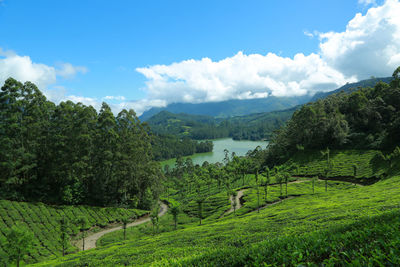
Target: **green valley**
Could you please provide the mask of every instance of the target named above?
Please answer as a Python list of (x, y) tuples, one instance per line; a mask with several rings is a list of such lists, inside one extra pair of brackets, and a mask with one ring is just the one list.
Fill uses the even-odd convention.
[[(398, 103), (400, 66), (394, 73), (390, 84), (379, 82), (374, 87), (364, 88), (348, 93), (339, 93), (295, 109), (291, 119), (272, 135), (270, 143), (266, 149), (259, 146), (242, 156), (225, 149), (221, 162), (196, 164), (189, 158), (178, 157), (173, 167), (161, 169), (159, 163), (153, 161), (153, 133), (137, 119), (133, 111), (123, 111), (114, 117), (105, 103), (99, 114), (88, 107), (67, 102), (55, 105), (45, 99), (32, 83), (22, 84), (12, 79), (7, 80), (0, 95), (1, 119), (14, 127), (0, 128), (3, 140), (1, 154), (3, 167), (0, 206), (0, 251), (4, 265), (22, 262), (36, 266), (247, 266), (269, 265), (274, 266), (323, 265), (327, 266), (348, 265), (396, 265), (400, 263), (398, 248), (399, 233), (400, 169), (400, 149), (398, 145)], [(170, 119), (160, 119), (159, 123), (181, 123), (187, 116), (162, 113)], [(40, 124), (47, 125), (55, 135), (48, 144), (42, 138)], [(13, 146), (18, 146), (21, 159), (16, 166), (11, 163)], [(55, 164), (45, 173), (40, 157)], [(192, 124), (210, 122), (208, 117), (196, 116)], [(248, 126), (261, 115), (246, 116)], [(85, 140), (92, 145), (83, 150), (78, 140)], [(53, 174), (59, 174), (69, 178), (52, 181)], [(178, 139), (185, 142), (183, 148), (196, 145), (184, 139)], [(47, 187), (62, 193), (61, 197), (50, 190), (38, 190)], [(87, 115), (83, 122), (72, 119)], [(62, 159), (72, 163), (57, 165)], [(26, 139), (17, 138), (12, 133), (17, 133)], [(61, 158), (50, 158), (55, 152)], [(71, 126), (76, 134), (70, 135)], [(75, 153), (83, 153), (81, 159)], [(37, 202), (48, 199), (46, 203)]]

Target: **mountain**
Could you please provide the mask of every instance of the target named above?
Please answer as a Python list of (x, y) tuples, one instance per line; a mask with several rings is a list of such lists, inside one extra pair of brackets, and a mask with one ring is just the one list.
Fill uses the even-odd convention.
[(394, 78), (390, 77), (385, 77), (381, 78), (374, 78), (368, 79), (353, 83), (348, 83), (345, 85), (335, 90), (327, 92), (318, 92), (311, 98), (310, 102), (316, 101), (316, 100), (325, 98), (326, 97), (333, 94), (338, 93), (342, 91), (348, 93), (359, 88), (371, 87), (375, 86), (376, 83), (381, 82), (390, 83), (390, 81)]
[(307, 96), (295, 97), (279, 97), (271, 96), (266, 98), (243, 100), (230, 100), (218, 102), (198, 103), (199, 104), (185, 103), (174, 103), (162, 108), (153, 108), (143, 113), (140, 117), (141, 121), (146, 121), (151, 117), (161, 111), (166, 111), (177, 114), (181, 113), (210, 116), (218, 118), (223, 118), (246, 115), (254, 113), (268, 112), (272, 111), (283, 110), (302, 104), (306, 103), (310, 100), (312, 96), (306, 95)]
[(176, 114), (166, 111), (162, 111), (150, 118), (147, 122), (154, 133), (161, 135), (173, 135), (181, 138), (186, 137), (198, 140), (231, 137), (238, 140), (242, 139), (255, 140), (268, 139), (273, 131), (281, 127), (292, 115), (300, 105), (293, 108), (285, 110), (252, 114), (243, 116), (237, 116), (229, 118), (214, 118), (210, 116), (186, 114), (184, 113)]
[[(214, 117), (210, 115), (195, 115), (181, 112), (177, 114), (166, 110), (158, 109), (154, 108), (141, 117), (149, 116), (152, 112), (161, 111), (146, 120), (154, 133), (159, 134), (175, 135), (181, 138), (186, 137), (198, 140), (228, 137), (239, 140), (241, 139), (254, 140), (267, 139), (271, 136), (272, 132), (284, 125), (286, 121), (290, 119), (294, 112), (307, 102), (308, 97), (304, 97), (297, 100), (299, 104), (287, 109), (264, 112), (253, 113), (239, 116), (223, 117)], [(271, 109), (278, 106), (289, 105), (296, 103), (293, 99), (285, 98), (270, 97), (265, 99), (241, 100), (235, 100), (220, 102), (221, 107), (215, 107), (217, 103), (187, 104), (182, 103), (169, 105), (166, 109), (171, 110), (185, 110), (191, 112), (199, 112), (211, 114), (217, 112), (227, 112), (229, 109), (239, 113), (244, 113), (246, 107), (250, 110), (262, 109), (262, 103), (267, 103), (268, 98), (270, 105), (274, 100), (277, 102), (269, 106), (265, 106), (264, 109)], [(354, 83), (350, 83), (330, 92), (317, 92), (309, 102), (325, 98), (330, 95), (341, 92), (345, 92), (349, 93), (361, 87), (373, 87), (376, 83), (381, 81), (388, 83), (392, 80), (392, 76), (383, 78), (373, 78)]]
[(141, 121), (146, 121), (161, 111), (166, 111), (177, 114), (182, 113), (197, 115), (202, 115), (211, 116), (217, 118), (224, 118), (247, 115), (257, 113), (262, 113), (289, 109), (302, 104), (324, 98), (332, 94), (343, 91), (348, 92), (359, 87), (371, 87), (380, 81), (388, 83), (391, 81), (392, 77), (385, 77), (383, 78), (375, 78), (364, 80), (354, 83), (349, 83), (335, 90), (327, 92), (318, 92), (313, 96), (308, 95), (299, 97), (279, 97), (271, 96), (266, 98), (243, 100), (232, 100), (217, 102), (200, 103), (196, 104), (188, 103), (174, 103), (162, 108), (153, 108), (143, 113), (140, 117)]

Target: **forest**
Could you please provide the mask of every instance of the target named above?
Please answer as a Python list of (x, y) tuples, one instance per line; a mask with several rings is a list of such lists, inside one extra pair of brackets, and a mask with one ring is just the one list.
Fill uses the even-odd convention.
[(164, 134), (154, 134), (152, 140), (153, 158), (158, 161), (183, 156), (189, 156), (198, 153), (211, 152), (213, 149), (213, 141), (200, 141), (193, 140), (187, 137), (181, 138), (172, 135)]
[(303, 105), (299, 110), (295, 111), (290, 121), (283, 127), (276, 131), (270, 141), (269, 148), (267, 152), (266, 161), (271, 166), (285, 161), (298, 150), (306, 150), (330, 148), (335, 149), (377, 149), (385, 151), (393, 150), (400, 142), (400, 93), (399, 89), (400, 77), (400, 67), (394, 71), (390, 84), (379, 82), (373, 87), (361, 88), (349, 94), (342, 91), (311, 103)]
[(27, 82), (23, 84), (9, 77), (1, 88), (0, 101), (0, 198), (21, 201), (39, 201), (56, 204), (125, 205), (131, 207), (149, 208), (161, 189), (159, 185), (162, 174), (158, 163), (153, 161), (151, 138), (148, 127), (140, 122), (133, 110), (122, 110), (116, 117), (105, 102), (98, 113), (93, 107), (74, 103), (70, 101), (62, 102), (58, 105), (48, 101), (33, 83)]
[(292, 115), (295, 110), (300, 107), (296, 107), (287, 110), (259, 113), (222, 119), (217, 119), (210, 116), (183, 114), (185, 113), (175, 114), (164, 110), (145, 121), (149, 124), (151, 131), (159, 135), (173, 135), (182, 138), (188, 138), (196, 140), (201, 140), (223, 138), (230, 137), (235, 140), (251, 140), (255, 141), (260, 140), (269, 139), (273, 132), (283, 125)]

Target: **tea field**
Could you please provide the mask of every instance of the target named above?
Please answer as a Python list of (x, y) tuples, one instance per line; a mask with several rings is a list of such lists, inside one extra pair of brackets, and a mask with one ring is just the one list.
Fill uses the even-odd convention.
[[(34, 248), (26, 258), (26, 262), (36, 262), (48, 257), (53, 257), (62, 255), (62, 250), (60, 234), (60, 224), (59, 220), (63, 217), (69, 222), (69, 232), (72, 238), (79, 238), (79, 228), (76, 223), (77, 219), (81, 217), (85, 217), (90, 225), (91, 231), (95, 231), (112, 223), (117, 222), (123, 217), (135, 218), (149, 212), (133, 209), (91, 207), (87, 206), (52, 206), (41, 203), (29, 203), (4, 200), (0, 200), (0, 239), (6, 235), (7, 230), (18, 223), (29, 229), (34, 235)], [(76, 252), (78, 249), (70, 244), (67, 249), (67, 253)], [(0, 253), (3, 252), (7, 253), (7, 247), (0, 245)]]
[[(283, 183), (281, 196), (279, 184), (269, 185), (266, 200), (264, 188), (260, 183), (255, 183), (254, 175), (247, 175), (245, 187), (238, 182), (233, 190), (244, 190), (243, 207), (234, 213), (220, 217), (230, 207), (227, 192), (219, 191), (216, 184), (210, 186), (204, 185), (200, 189), (212, 192), (205, 207), (203, 223), (200, 227), (194, 209), (195, 193), (189, 193), (183, 198), (178, 193), (168, 196), (171, 202), (187, 202), (178, 218), (178, 229), (174, 230), (172, 216), (168, 215), (160, 219), (160, 229), (154, 233), (149, 225), (142, 225), (128, 231), (128, 240), (122, 241), (122, 232), (115, 232), (105, 236), (100, 240), (98, 249), (78, 253), (36, 264), (36, 266), (121, 266), (125, 265), (140, 266), (152, 265), (157, 266), (205, 266), (284, 265), (289, 266), (321, 264), (332, 266), (343, 264), (362, 265), (396, 265), (400, 264), (399, 250), (400, 202), (400, 176), (393, 175), (371, 185), (361, 186), (350, 183), (329, 180), (325, 191), (326, 181), (314, 180), (314, 187), (311, 179), (303, 178), (297, 182), (288, 183), (288, 198), (286, 198), (286, 187)], [(356, 178), (368, 178), (387, 171), (374, 164), (375, 151), (331, 151), (331, 158), (335, 176), (353, 176), (353, 164), (358, 164)], [(295, 161), (299, 164), (300, 174), (314, 177), (327, 162), (316, 152), (307, 158), (295, 157), (283, 167), (288, 167)], [(265, 207), (257, 212), (258, 205)]]

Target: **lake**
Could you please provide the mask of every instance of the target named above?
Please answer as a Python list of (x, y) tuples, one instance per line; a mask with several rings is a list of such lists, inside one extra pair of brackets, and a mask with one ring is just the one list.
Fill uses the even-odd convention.
[[(243, 140), (239, 141), (228, 138), (221, 139), (212, 140), (214, 145), (213, 152), (202, 153), (198, 153), (188, 157), (192, 158), (194, 164), (202, 165), (204, 161), (208, 161), (210, 163), (222, 162), (224, 158), (224, 149), (228, 149), (230, 154), (233, 152), (235, 152), (237, 156), (243, 156), (250, 150), (254, 150), (258, 145), (264, 150), (268, 144), (268, 141), (253, 141)], [(167, 165), (167, 164), (174, 168), (175, 164), (175, 159), (171, 159), (160, 162), (162, 166)]]

